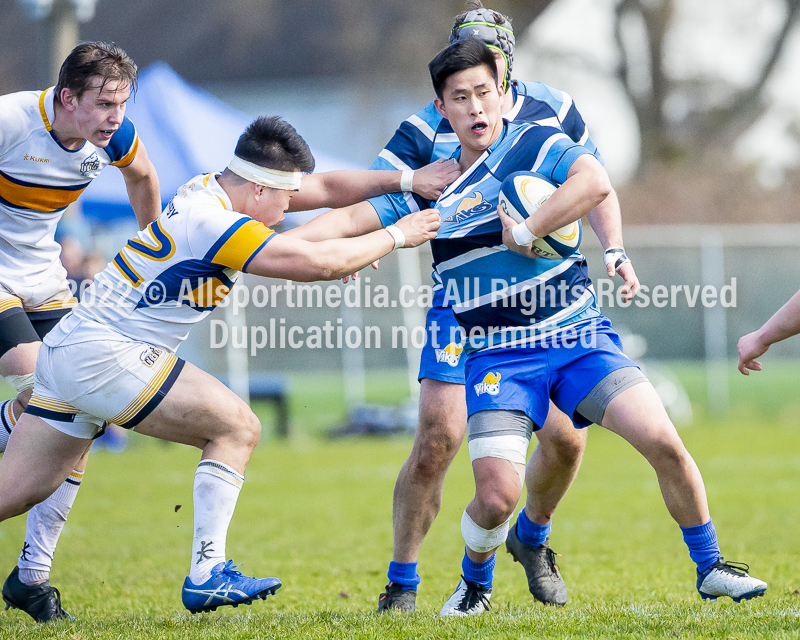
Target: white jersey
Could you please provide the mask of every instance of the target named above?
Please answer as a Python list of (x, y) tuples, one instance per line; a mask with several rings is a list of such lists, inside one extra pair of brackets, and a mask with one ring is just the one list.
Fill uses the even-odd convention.
[(22, 92), (0, 96), (0, 284), (12, 293), (41, 284), (59, 268), (60, 247), (54, 239), (57, 224), (67, 206), (75, 201), (94, 178), (109, 164), (124, 167), (134, 160), (138, 146), (138, 139), (134, 125), (126, 117), (105, 148), (99, 148), (87, 141), (79, 149), (66, 149), (53, 134), (51, 123), (55, 120), (53, 88), (43, 91)]
[(114, 340), (144, 342), (174, 352), (188, 334), (192, 326), (208, 315), (224, 297), (258, 251), (275, 236), (275, 232), (261, 223), (234, 211), (230, 199), (211, 174), (197, 176), (180, 188), (158, 219), (131, 239), (85, 292), (79, 305), (45, 336), (45, 344), (52, 347), (65, 346), (95, 340)]

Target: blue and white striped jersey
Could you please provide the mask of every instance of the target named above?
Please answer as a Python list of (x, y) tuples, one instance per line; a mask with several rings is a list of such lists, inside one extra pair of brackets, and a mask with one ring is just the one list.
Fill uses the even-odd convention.
[[(372, 169), (392, 170), (401, 169), (418, 169), (436, 160), (449, 158), (458, 147), (459, 142), (448, 121), (438, 114), (432, 101), (428, 106), (405, 120), (372, 165)], [(511, 87), (515, 97), (514, 107), (502, 117), (514, 123), (528, 122), (560, 129), (575, 143), (582, 145), (602, 163), (602, 159), (575, 104), (569, 95), (539, 82), (523, 82), (514, 80)], [(405, 215), (429, 207), (429, 203), (416, 194), (408, 193), (396, 193), (369, 199), (385, 227), (392, 224)]]
[(435, 206), (441, 213), (442, 225), (436, 238), (431, 241), (435, 270), (443, 286), (433, 303), (452, 308), (459, 322), (472, 338), (465, 345), (468, 353), (488, 348), (520, 345), (573, 328), (600, 316), (584, 256), (578, 250), (565, 259), (528, 258), (507, 249), (502, 240), (502, 226), (496, 212), (500, 187), (505, 177), (516, 171), (537, 171), (559, 185), (566, 180), (569, 169), (579, 156), (592, 153), (588, 147), (576, 143), (560, 129), (526, 123), (505, 123), (499, 139), (456, 181), (445, 190)]

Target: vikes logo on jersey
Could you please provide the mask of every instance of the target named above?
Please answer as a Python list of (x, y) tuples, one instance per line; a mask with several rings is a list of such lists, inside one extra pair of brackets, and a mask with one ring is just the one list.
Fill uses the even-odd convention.
[(139, 356), (142, 363), (149, 367), (153, 368), (153, 366), (161, 356), (163, 352), (162, 350), (151, 346), (146, 348)]
[(81, 167), (81, 175), (84, 177), (88, 177), (94, 172), (99, 171), (100, 167), (100, 162), (96, 152), (94, 152), (82, 162)]
[(452, 342), (443, 349), (435, 349), (435, 352), (437, 363), (445, 362), (452, 367), (457, 367), (463, 350), (463, 346)]
[(499, 393), (499, 389), (501, 374), (490, 372), (487, 373), (482, 382), (475, 385), (475, 389), (476, 395), (481, 395), (484, 393), (494, 396)]
[(484, 201), (482, 194), (479, 192), (475, 192), (475, 195), (466, 197), (459, 203), (454, 214), (444, 221), (449, 222), (461, 222), (476, 214), (486, 213), (496, 208), (490, 201)]

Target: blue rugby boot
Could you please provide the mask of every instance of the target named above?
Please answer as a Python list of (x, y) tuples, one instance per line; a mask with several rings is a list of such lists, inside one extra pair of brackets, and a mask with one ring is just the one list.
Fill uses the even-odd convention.
[(749, 566), (743, 563), (728, 563), (721, 557), (703, 573), (698, 572), (697, 583), (697, 589), (703, 599), (715, 600), (721, 596), (730, 596), (736, 603), (764, 595), (767, 589), (768, 584), (747, 574)]
[(244, 576), (241, 571), (235, 570), (239, 565), (233, 565), (233, 560), (228, 560), (225, 564), (219, 563), (212, 569), (210, 578), (201, 585), (195, 585), (188, 576), (184, 582), (182, 590), (182, 603), (192, 614), (216, 610), (220, 606), (230, 606), (237, 607), (241, 604), (251, 604), (253, 600), (264, 599), (269, 595), (273, 595), (283, 584), (275, 577), (260, 579)]

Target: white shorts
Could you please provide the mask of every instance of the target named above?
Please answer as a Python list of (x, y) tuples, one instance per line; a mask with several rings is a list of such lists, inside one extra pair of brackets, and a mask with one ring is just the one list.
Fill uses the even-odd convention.
[(37, 416), (61, 432), (77, 438), (92, 439), (107, 421), (131, 429), (153, 411), (173, 385), (185, 362), (167, 351), (142, 342), (96, 340), (66, 346), (50, 347), (44, 343), (38, 353), (33, 393), (25, 412)]
[(0, 276), (0, 312), (8, 308), (19, 306), (26, 312), (33, 312), (50, 311), (75, 307), (79, 301), (71, 293), (66, 271), (62, 265), (58, 264), (44, 281), (34, 286), (24, 286), (8, 281), (4, 281)]

